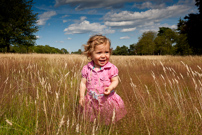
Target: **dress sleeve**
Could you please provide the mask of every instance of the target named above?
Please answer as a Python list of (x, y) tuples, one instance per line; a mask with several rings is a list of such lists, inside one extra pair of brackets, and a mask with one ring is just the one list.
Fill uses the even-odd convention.
[(82, 70), (81, 73), (83, 78), (87, 78), (87, 65), (85, 65)]
[(109, 73), (109, 77), (110, 79), (116, 76), (118, 76), (118, 68), (114, 65), (110, 68)]

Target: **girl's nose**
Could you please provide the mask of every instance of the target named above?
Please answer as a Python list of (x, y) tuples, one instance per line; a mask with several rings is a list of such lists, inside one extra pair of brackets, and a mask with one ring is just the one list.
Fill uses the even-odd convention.
[(105, 53), (103, 53), (102, 52), (101, 57), (105, 57)]

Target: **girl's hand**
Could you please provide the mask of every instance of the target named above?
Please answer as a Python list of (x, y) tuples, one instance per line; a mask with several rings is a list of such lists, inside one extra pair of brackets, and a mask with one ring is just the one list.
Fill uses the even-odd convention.
[(84, 107), (84, 98), (80, 98), (79, 101), (80, 106)]
[(106, 96), (110, 94), (113, 89), (110, 87), (106, 87), (104, 92), (104, 96), (105, 94)]
[(111, 78), (111, 83), (109, 87), (106, 87), (104, 93), (105, 95), (109, 95), (110, 94), (112, 90), (116, 88), (118, 84), (118, 76), (114, 76), (116, 77)]

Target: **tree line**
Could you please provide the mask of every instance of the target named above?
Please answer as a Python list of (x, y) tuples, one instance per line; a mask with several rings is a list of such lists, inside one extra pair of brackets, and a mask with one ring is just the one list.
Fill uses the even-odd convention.
[[(30, 46), (27, 48), (23, 46), (11, 46), (10, 49), (10, 53), (37, 53), (52, 54), (69, 54), (69, 53), (65, 48), (59, 49), (54, 47), (50, 47), (49, 45), (42, 46), (44, 45), (38, 45), (34, 46)], [(0, 52), (4, 53), (5, 51), (6, 53), (6, 48), (0, 48)]]
[[(160, 27), (158, 32), (150, 31), (144, 32), (139, 38), (137, 43), (132, 44), (128, 47), (124, 45), (116, 47), (113, 52), (114, 55), (202, 55), (202, 38), (201, 40), (202, 23), (201, 0), (195, 0), (196, 4), (195, 4), (198, 8), (199, 13), (191, 14), (187, 15), (182, 19), (180, 18), (177, 25), (177, 29), (172, 29), (165, 27)], [(38, 30), (38, 26), (36, 26), (37, 18), (38, 13), (33, 13), (32, 9), (33, 0), (1, 0), (0, 5), (0, 52), (26, 53), (69, 53), (65, 48), (59, 49), (45, 45), (35, 45), (36, 38), (35, 34)], [(80, 48), (79, 50), (71, 53), (77, 54), (81, 54), (82, 52)]]
[(136, 44), (131, 44), (128, 49), (128, 47), (124, 45), (122, 47), (118, 46), (116, 48), (113, 52), (114, 55), (189, 55), (193, 54), (193, 52), (191, 48), (186, 39), (188, 38), (185, 35), (179, 34), (176, 30), (165, 27), (160, 27), (158, 33), (151, 31), (144, 32)]
[(11, 47), (11, 51), (9, 52), (16, 53), (38, 53), (51, 54), (49, 53), (54, 54), (69, 54), (69, 53), (65, 48), (59, 49), (54, 47), (50, 47), (49, 45), (42, 46), (44, 45), (35, 45), (37, 46), (32, 46), (28, 47), (28, 51), (25, 47), (21, 47), (13, 46)]

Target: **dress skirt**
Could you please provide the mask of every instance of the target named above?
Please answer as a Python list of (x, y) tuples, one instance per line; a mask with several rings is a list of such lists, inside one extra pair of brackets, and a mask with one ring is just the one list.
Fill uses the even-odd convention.
[(127, 112), (125, 108), (124, 103), (120, 96), (114, 92), (113, 92), (108, 95), (109, 96), (101, 95), (102, 96), (97, 95), (96, 97), (91, 94), (87, 93), (85, 97), (85, 102), (84, 106), (82, 110), (84, 117), (92, 122), (95, 120), (103, 123), (107, 125), (111, 123), (114, 123), (118, 121), (123, 118), (126, 114)]

